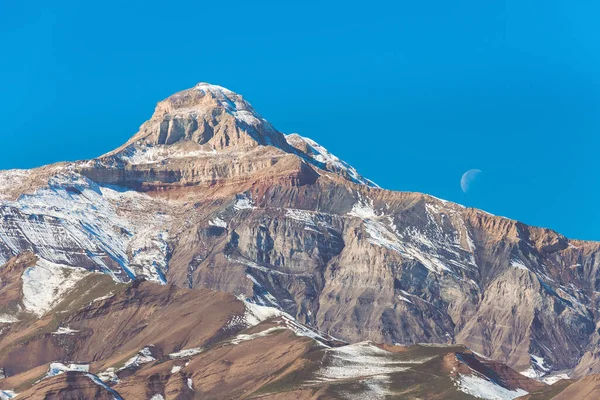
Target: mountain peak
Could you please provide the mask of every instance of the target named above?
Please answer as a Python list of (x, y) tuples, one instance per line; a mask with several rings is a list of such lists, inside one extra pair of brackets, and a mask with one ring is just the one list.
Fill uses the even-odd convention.
[(200, 82), (195, 85), (193, 89), (207, 91), (213, 93), (232, 94), (237, 95), (237, 94), (230, 90), (222, 86), (211, 84), (207, 82)]
[(261, 146), (267, 146), (298, 157), (303, 161), (321, 170), (331, 172), (353, 182), (375, 186), (372, 182), (362, 177), (349, 165), (343, 162), (313, 141), (295, 134), (287, 136), (277, 130), (265, 119), (240, 95), (221, 86), (200, 82), (193, 87), (176, 93), (159, 102), (152, 116), (127, 143), (105, 156), (126, 165), (166, 163), (173, 159), (206, 157), (213, 158), (218, 154), (245, 153)]
[(191, 88), (176, 93), (159, 102), (156, 107), (151, 119), (142, 124), (139, 131), (123, 146), (114, 151), (110, 155), (119, 154), (126, 150), (130, 153), (140, 147), (171, 145), (186, 142), (196, 143), (208, 151), (238, 148), (251, 148), (260, 145), (271, 145), (282, 148), (288, 147), (284, 135), (276, 130), (273, 126), (255, 111), (253, 107), (238, 94), (221, 86), (201, 82)]
[(244, 100), (242, 96), (224, 87), (202, 82), (191, 88), (175, 93), (164, 100), (158, 103), (152, 118), (161, 118), (167, 115), (174, 117), (182, 117), (191, 116), (196, 118), (200, 116), (207, 116), (216, 117), (224, 113), (226, 113), (232, 116), (241, 123), (251, 126), (257, 126), (268, 122), (258, 114), (248, 102)]

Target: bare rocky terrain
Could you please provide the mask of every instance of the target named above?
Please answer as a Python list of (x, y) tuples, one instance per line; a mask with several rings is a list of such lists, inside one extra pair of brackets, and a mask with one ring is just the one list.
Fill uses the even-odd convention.
[[(239, 95), (218, 86), (202, 83), (159, 102), (153, 115), (125, 145), (97, 159), (51, 165), (31, 170), (0, 171), (0, 326), (0, 364), (6, 376), (0, 387), (34, 397), (76, 388), (84, 397), (110, 398), (113, 389), (124, 398), (186, 398), (200, 392), (206, 398), (238, 398), (259, 395), (276, 399), (280, 390), (297, 398), (350, 398), (368, 386), (380, 388), (379, 396), (398, 395), (419, 378), (394, 378), (403, 371), (394, 371), (369, 386), (353, 374), (346, 389), (337, 382), (311, 386), (317, 366), (313, 353), (330, 354), (311, 338), (283, 330), (233, 346), (215, 347), (190, 360), (187, 366), (194, 389), (213, 381), (213, 388), (187, 394), (187, 379), (167, 371), (174, 366), (161, 361), (181, 348), (214, 346), (249, 328), (249, 335), (267, 330), (278, 321), (223, 332), (231, 316), (243, 316), (250, 304), (284, 312), (293, 323), (356, 346), (367, 341), (367, 353), (375, 348), (391, 353), (437, 351), (436, 358), (418, 365), (443, 371), (446, 390), (461, 389), (460, 368), (478, 371), (461, 354), (469, 354), (481, 363), (497, 363), (512, 374), (500, 387), (513, 392), (508, 398), (545, 391), (558, 377), (577, 379), (600, 372), (598, 343), (599, 243), (570, 240), (554, 231), (530, 226), (423, 194), (383, 190), (309, 138), (281, 134)], [(98, 386), (85, 372), (71, 370), (39, 381), (53, 362), (86, 361), (95, 377), (147, 348), (154, 360), (127, 377)], [(230, 371), (228, 352), (250, 344), (242, 364), (251, 368)], [(305, 378), (299, 386), (284, 379), (287, 369)], [(249, 382), (224, 384), (226, 373)], [(53, 335), (54, 329), (69, 327), (77, 334)], [(424, 393), (407, 391), (404, 398), (429, 398)], [(261, 339), (272, 353), (268, 358), (259, 346)], [(486, 372), (477, 377), (496, 384)], [(211, 365), (215, 374), (201, 377)], [(514, 370), (523, 382), (515, 385)], [(91, 301), (112, 294), (111, 300)], [(278, 380), (284, 389), (272, 389)], [(197, 322), (211, 317), (209, 325)], [(122, 328), (129, 320), (137, 325)], [(468, 396), (463, 389), (456, 396)]]
[[(475, 354), (463, 346), (419, 345), (408, 346), (378, 345), (371, 342), (348, 344), (299, 323), (290, 315), (271, 307), (260, 306), (225, 293), (202, 288), (190, 289), (139, 280), (119, 284), (101, 273), (86, 273), (46, 311), (37, 315), (21, 311), (19, 321), (1, 324), (0, 359), (4, 378), (0, 380), (0, 398), (53, 399), (249, 399), (432, 398), (470, 399), (484, 393), (511, 399), (549, 386), (526, 377), (504, 365)], [(23, 309), (28, 300), (23, 293), (14, 295), (12, 288), (22, 286), (23, 275), (40, 261), (30, 252), (14, 258), (3, 268), (1, 296), (10, 298), (11, 303)]]

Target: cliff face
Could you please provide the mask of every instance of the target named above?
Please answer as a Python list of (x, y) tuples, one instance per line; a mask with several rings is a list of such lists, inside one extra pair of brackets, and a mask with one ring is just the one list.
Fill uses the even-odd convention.
[(368, 340), (390, 344), (439, 343), (461, 344), (534, 377), (569, 368), (576, 376), (597, 372), (597, 295), (600, 289), (597, 243), (570, 240), (553, 231), (527, 225), (417, 193), (394, 192), (381, 189), (313, 141), (297, 135), (282, 135), (238, 95), (218, 86), (200, 84), (160, 102), (152, 118), (122, 147), (95, 160), (61, 164), (28, 171), (0, 171), (3, 192), (0, 203), (0, 263), (26, 250), (53, 264), (103, 272), (124, 283), (137, 277), (193, 289), (208, 288), (245, 296), (258, 303), (282, 309), (302, 322), (349, 342)]

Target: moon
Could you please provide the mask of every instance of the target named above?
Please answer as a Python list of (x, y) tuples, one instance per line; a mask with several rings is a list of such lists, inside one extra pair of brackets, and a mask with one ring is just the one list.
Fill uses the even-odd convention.
[(465, 193), (469, 190), (470, 184), (476, 179), (478, 175), (482, 173), (482, 171), (478, 169), (470, 169), (463, 174), (461, 178), (461, 182), (460, 183), (462, 191)]

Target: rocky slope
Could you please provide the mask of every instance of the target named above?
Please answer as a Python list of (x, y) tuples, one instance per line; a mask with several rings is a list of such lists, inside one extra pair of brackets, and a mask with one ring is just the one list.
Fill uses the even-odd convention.
[[(114, 282), (104, 274), (86, 272), (73, 283), (69, 292), (53, 293), (53, 304), (38, 314), (21, 310), (18, 321), (0, 324), (0, 364), (2, 371), (0, 382), (0, 398), (49, 399), (262, 399), (449, 398), (458, 399), (493, 398), (510, 399), (554, 388), (521, 375), (503, 364), (478, 356), (462, 346), (389, 346), (363, 342), (350, 345), (309, 328), (276, 308), (260, 306), (225, 293), (204, 289), (194, 290), (136, 280), (126, 284)], [(39, 267), (41, 260), (27, 253), (11, 260), (4, 270), (25, 272)], [(11, 273), (1, 277), (7, 286), (26, 288), (25, 275)], [(24, 290), (12, 298), (13, 304), (24, 306), (28, 301), (28, 291)]]
[[(40, 291), (40, 281), (59, 282), (68, 275), (73, 286), (83, 277), (73, 267), (102, 272), (119, 283), (142, 277), (155, 282), (191, 289), (216, 289), (251, 299), (256, 303), (281, 309), (303, 323), (351, 343), (369, 340), (380, 343), (408, 345), (418, 343), (460, 344), (537, 379), (562, 373), (575, 378), (599, 372), (598, 340), (599, 244), (566, 239), (560, 234), (417, 193), (395, 192), (381, 189), (313, 141), (300, 136), (281, 134), (240, 96), (222, 87), (202, 83), (160, 102), (150, 120), (123, 146), (95, 160), (58, 164), (27, 171), (0, 171), (0, 264), (28, 250), (38, 256), (42, 263), (24, 275), (24, 294)], [(20, 312), (44, 313), (53, 302), (16, 304), (1, 299), (3, 321), (20, 320)], [(13, 297), (20, 290), (7, 287)]]

